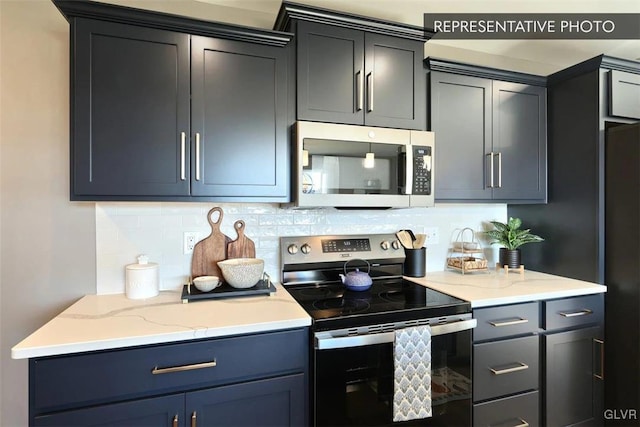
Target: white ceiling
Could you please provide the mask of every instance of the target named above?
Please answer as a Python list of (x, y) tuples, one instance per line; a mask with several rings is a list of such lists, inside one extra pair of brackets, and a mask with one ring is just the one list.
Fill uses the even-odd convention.
[[(609, 55), (626, 59), (640, 60), (640, 40), (431, 40), (425, 44), (425, 55), (464, 62), (543, 75), (547, 75), (603, 53)], [(334, 0), (293, 0), (296, 2), (341, 11), (419, 26), (423, 26), (423, 13), (605, 13), (640, 13), (640, 1), (635, 0)], [(187, 15), (199, 18), (264, 28), (272, 28), (282, 0), (99, 0), (106, 2)]]

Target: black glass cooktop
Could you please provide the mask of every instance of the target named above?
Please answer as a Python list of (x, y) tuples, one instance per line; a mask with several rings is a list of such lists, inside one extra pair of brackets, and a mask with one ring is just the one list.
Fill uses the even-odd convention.
[(400, 278), (374, 280), (372, 287), (365, 291), (349, 291), (340, 283), (330, 283), (287, 286), (286, 288), (294, 298), (313, 318), (315, 330), (322, 330), (360, 326), (460, 314), (471, 312), (470, 303), (443, 293)]

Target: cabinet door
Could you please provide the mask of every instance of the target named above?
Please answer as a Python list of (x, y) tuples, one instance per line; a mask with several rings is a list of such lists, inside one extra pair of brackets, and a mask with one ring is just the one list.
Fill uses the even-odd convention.
[(189, 71), (189, 35), (86, 19), (75, 19), (72, 34), (73, 51), (72, 140), (72, 175), (71, 196), (72, 200), (95, 199), (87, 196), (105, 196), (116, 199), (120, 196), (184, 196), (189, 194), (189, 180), (188, 149), (190, 92)]
[(486, 200), (492, 197), (489, 172), (490, 168), (487, 153), (491, 152), (491, 112), (492, 82), (486, 79), (436, 72), (431, 72), (431, 130), (435, 132), (437, 149), (436, 162), (437, 177), (435, 192), (436, 201), (459, 200)]
[(289, 201), (289, 156), (287, 124), (287, 49), (233, 41), (193, 36), (191, 48), (192, 68), (192, 108), (193, 154), (192, 196), (215, 196), (223, 198), (245, 197), (263, 197), (275, 201)]
[(530, 200), (546, 200), (546, 88), (499, 81), (493, 81), (493, 136), (494, 168), (497, 172), (496, 182), (493, 192), (493, 199), (507, 201)]
[(36, 416), (32, 425), (39, 427), (56, 426), (71, 427), (75, 426), (128, 427), (134, 426), (139, 427), (175, 427), (184, 425), (184, 394), (167, 396), (92, 407), (84, 409), (61, 412), (50, 415)]
[(351, 124), (364, 124), (364, 116), (364, 32), (327, 25), (302, 21), (298, 24), (297, 69), (297, 119), (305, 120)]
[(601, 426), (603, 411), (602, 350), (602, 330), (598, 327), (592, 327), (547, 335), (543, 337), (545, 349), (545, 368), (544, 372), (545, 388), (544, 407), (543, 414), (547, 426), (585, 425)]
[(426, 130), (426, 76), (423, 69), (424, 43), (383, 35), (367, 33), (365, 37), (365, 124), (369, 126), (376, 126), (409, 129)]
[(186, 400), (186, 414), (191, 420), (192, 425), (219, 426), (299, 426), (307, 424), (305, 394), (306, 383), (303, 374), (289, 376), (244, 383), (187, 393)]

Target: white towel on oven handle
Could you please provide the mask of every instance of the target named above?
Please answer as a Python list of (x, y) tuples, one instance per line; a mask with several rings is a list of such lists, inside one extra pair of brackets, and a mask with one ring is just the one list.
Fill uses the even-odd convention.
[(431, 396), (431, 328), (427, 325), (396, 330), (394, 340), (394, 384), (393, 421), (395, 422), (432, 417)]

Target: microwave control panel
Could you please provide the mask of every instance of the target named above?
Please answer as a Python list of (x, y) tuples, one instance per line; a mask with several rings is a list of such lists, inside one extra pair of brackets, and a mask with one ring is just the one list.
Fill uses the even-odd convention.
[(431, 186), (432, 178), (431, 180), (432, 166), (432, 148), (429, 146), (412, 146), (413, 152), (413, 185), (412, 194), (417, 195), (431, 195), (432, 190)]

